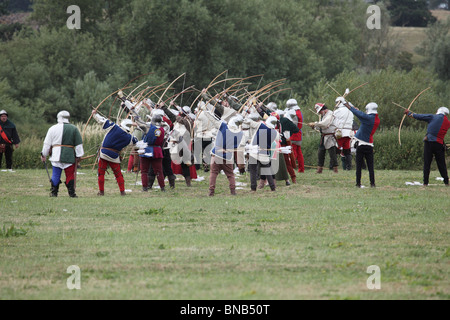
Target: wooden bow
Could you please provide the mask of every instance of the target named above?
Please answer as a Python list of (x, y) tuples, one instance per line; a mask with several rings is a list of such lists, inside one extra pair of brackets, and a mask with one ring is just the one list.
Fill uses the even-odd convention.
[[(225, 70), (214, 78), (208, 85), (205, 89), (207, 91), (212, 87), (216, 85), (218, 83), (215, 83), (216, 80), (225, 73), (229, 71), (227, 70)], [(190, 108), (192, 111), (193, 109), (193, 107), (199, 98), (202, 96), (203, 92), (201, 92), (194, 100), (191, 105)], [(219, 82), (220, 84), (220, 81)]]
[[(412, 106), (418, 99), (421, 95), (430, 89), (432, 88), (430, 87), (421, 92), (415, 97), (406, 110), (409, 111), (410, 111)], [(406, 113), (403, 117), (399, 127), (398, 137), (400, 146), (401, 146), (401, 129), (404, 121), (407, 115)]]

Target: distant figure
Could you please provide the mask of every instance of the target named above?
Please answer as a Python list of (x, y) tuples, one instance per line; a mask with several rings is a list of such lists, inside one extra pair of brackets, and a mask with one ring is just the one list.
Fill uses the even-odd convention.
[(6, 169), (12, 170), (14, 145), (18, 149), (20, 143), (20, 139), (15, 124), (8, 119), (8, 114), (5, 110), (1, 110), (0, 113), (0, 169), (2, 165), (3, 154), (5, 154), (6, 162)]

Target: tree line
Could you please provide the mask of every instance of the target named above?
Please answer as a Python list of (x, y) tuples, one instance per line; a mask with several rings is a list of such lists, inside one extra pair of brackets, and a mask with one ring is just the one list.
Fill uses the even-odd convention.
[[(405, 84), (395, 83), (395, 90), (402, 91), (402, 87), (412, 83), (414, 88), (428, 80), (435, 84), (432, 103), (448, 102), (450, 71), (449, 23), (431, 22), (426, 41), (421, 48), (421, 53), (426, 59), (419, 65), (413, 66), (410, 57), (399, 51), (396, 40), (389, 31), (394, 0), (386, 4), (378, 2), (382, 10), (380, 30), (369, 30), (366, 25), (368, 4), (362, 0), (333, 1), (285, 0), (151, 0), (106, 0), (98, 1), (78, 0), (82, 18), (80, 30), (69, 30), (66, 25), (69, 14), (65, 11), (72, 1), (58, 0), (33, 0), (30, 20), (34, 23), (15, 25), (13, 32), (3, 25), (0, 31), (0, 94), (4, 107), (18, 123), (27, 123), (31, 133), (42, 132), (42, 128), (53, 122), (58, 111), (64, 109), (71, 113), (74, 121), (86, 121), (91, 111), (91, 107), (138, 75), (148, 74), (140, 80), (156, 85), (172, 80), (186, 72), (186, 79), (175, 84), (177, 90), (193, 85), (200, 90), (225, 69), (229, 78), (264, 74), (253, 86), (260, 86), (283, 78), (290, 89), (275, 96), (280, 104), (288, 98), (293, 97), (306, 104), (316, 98), (332, 100), (334, 92), (325, 93), (323, 84), (328, 82), (344, 91), (348, 83), (341, 83), (343, 78), (352, 81), (377, 79), (380, 89), (387, 82), (379, 79), (381, 75), (407, 80)], [(184, 95), (184, 103), (192, 101), (194, 96)], [(394, 125), (395, 120), (386, 119), (385, 126)], [(367, 90), (368, 97), (375, 89)]]

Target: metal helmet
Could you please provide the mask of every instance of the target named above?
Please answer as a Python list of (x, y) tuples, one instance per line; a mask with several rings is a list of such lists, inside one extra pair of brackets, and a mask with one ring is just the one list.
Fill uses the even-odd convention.
[(445, 107), (442, 107), (438, 109), (437, 114), (449, 115), (449, 109)]
[(182, 109), (183, 112), (187, 115), (189, 115), (191, 112), (191, 110), (189, 106), (184, 106)]
[(276, 125), (277, 127), (278, 119), (274, 116), (269, 116), (266, 120), (265, 122), (266, 126), (272, 129), (275, 129)]
[(270, 102), (267, 106), (268, 109), (272, 112), (274, 112), (278, 110), (278, 107), (276, 103), (274, 102)]
[(162, 118), (165, 114), (164, 111), (161, 109), (156, 109), (152, 110), (152, 114), (151, 112), (152, 117), (158, 115), (160, 115)]
[(369, 114), (378, 114), (377, 109), (378, 109), (378, 105), (376, 103), (372, 102), (366, 105), (366, 113)]
[(3, 115), (9, 116), (8, 115), (8, 114), (5, 110), (1, 110), (0, 112), (0, 116)]
[(299, 105), (298, 104), (298, 103), (296, 99), (289, 99), (286, 104), (287, 108), (292, 108)]
[(133, 122), (132, 121), (131, 119), (125, 119), (121, 121), (120, 126), (124, 131), (129, 132), (131, 131), (131, 127)]
[(159, 128), (162, 126), (163, 119), (161, 115), (154, 115), (151, 120), (152, 125), (153, 125)]
[(318, 113), (324, 109), (325, 108), (326, 108), (325, 104), (319, 103), (318, 102), (315, 106), (315, 109), (317, 113)]
[(69, 123), (70, 115), (70, 113), (69, 112), (64, 110), (65, 111), (60, 111), (57, 115), (57, 122), (60, 123)]
[(261, 120), (261, 115), (260, 117), (259, 113), (255, 112), (253, 112), (249, 114), (248, 117), (249, 119), (253, 121), (257, 121)]
[(229, 121), (229, 126), (232, 128), (237, 129), (244, 121), (244, 117), (243, 119), (242, 115), (238, 114), (238, 115), (232, 117)]

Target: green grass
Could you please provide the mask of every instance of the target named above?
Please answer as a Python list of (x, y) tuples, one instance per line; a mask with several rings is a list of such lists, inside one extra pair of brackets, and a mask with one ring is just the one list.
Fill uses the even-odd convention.
[[(312, 169), (298, 177), (298, 184), (288, 187), (280, 185), (276, 193), (260, 189), (255, 195), (249, 194), (249, 177), (242, 177), (238, 180), (248, 185), (234, 197), (229, 195), (225, 176), (220, 175), (216, 198), (207, 198), (208, 176), (200, 172), (207, 180), (194, 183), (189, 190), (182, 181), (177, 181), (177, 188), (163, 194), (156, 190), (144, 195), (135, 185), (136, 175), (125, 175), (126, 188), (133, 191), (125, 198), (120, 196), (112, 173), (107, 178), (105, 197), (97, 198), (96, 174), (88, 169), (78, 176), (78, 199), (70, 199), (63, 185), (59, 198), (50, 198), (45, 170), (19, 170), (14, 173), (0, 171), (0, 229), (11, 236), (0, 236), (0, 299), (9, 299), (195, 299), (230, 300), (239, 299), (270, 300), (333, 299), (450, 299), (449, 262), (449, 220), (450, 190), (434, 179), (439, 175), (432, 171), (432, 185), (428, 189), (418, 186), (405, 186), (406, 181), (421, 181), (421, 171), (376, 171), (377, 189), (358, 189), (354, 187), (354, 171), (335, 174), (327, 171), (317, 176)], [(369, 275), (365, 272), (370, 265), (379, 265), (381, 272), (381, 290), (370, 291), (366, 285)], [(69, 290), (65, 284), (68, 278), (67, 267), (77, 265), (81, 270), (81, 290)], [(363, 184), (368, 184), (368, 173), (363, 171)]]

